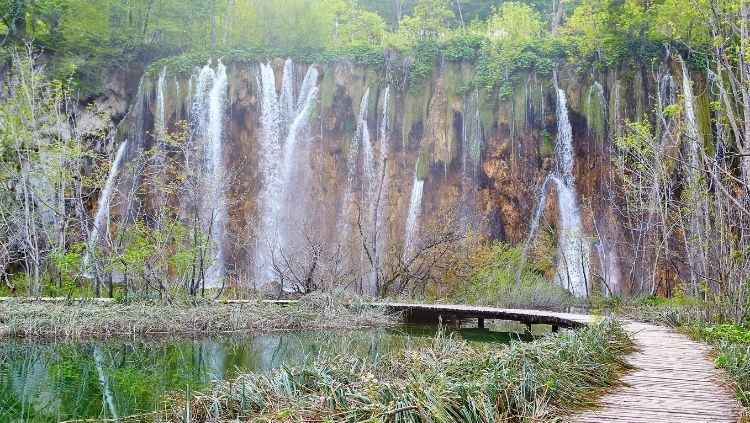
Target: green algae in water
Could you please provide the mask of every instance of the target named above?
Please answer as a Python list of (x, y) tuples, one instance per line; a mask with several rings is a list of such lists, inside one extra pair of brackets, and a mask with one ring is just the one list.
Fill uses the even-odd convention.
[[(228, 379), (245, 372), (259, 372), (287, 365), (301, 364), (322, 354), (368, 357), (378, 361), (383, 354), (403, 348), (408, 345), (430, 345), (437, 330), (434, 325), (416, 325), (394, 330), (379, 330), (344, 332), (284, 332), (241, 337), (194, 339), (184, 338), (141, 340), (71, 341), (56, 342), (10, 339), (0, 342), (0, 421), (48, 422), (87, 418), (108, 419), (163, 409), (162, 397), (168, 393), (189, 389), (193, 391), (207, 388), (213, 379)], [(507, 343), (514, 338), (529, 339), (522, 335), (494, 330), (473, 328), (467, 329), (447, 329), (470, 341)], [(501, 329), (520, 331), (519, 326)]]

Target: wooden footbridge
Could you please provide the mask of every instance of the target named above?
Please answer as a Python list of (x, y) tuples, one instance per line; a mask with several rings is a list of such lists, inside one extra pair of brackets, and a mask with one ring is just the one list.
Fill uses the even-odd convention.
[[(597, 408), (565, 417), (565, 422), (598, 423), (616, 422), (641, 423), (738, 423), (739, 404), (733, 397), (721, 372), (714, 367), (710, 349), (707, 345), (693, 341), (686, 336), (670, 328), (645, 323), (625, 322), (625, 328), (637, 346), (637, 351), (627, 357), (628, 362), (634, 366), (634, 370), (622, 376), (623, 386), (604, 394)], [(527, 324), (549, 324), (554, 329), (559, 327), (572, 328), (584, 326), (592, 322), (594, 317), (590, 315), (527, 310), (440, 304), (372, 303), (390, 310), (404, 313), (407, 320), (435, 319), (439, 316), (446, 318), (477, 318), (481, 326), (485, 319), (512, 320)]]
[(441, 304), (403, 303), (375, 303), (371, 303), (371, 305), (385, 308), (389, 311), (402, 313), (406, 321), (436, 321), (440, 320), (477, 319), (481, 328), (484, 324), (485, 319), (493, 319), (515, 321), (528, 325), (537, 324), (544, 324), (551, 325), (554, 332), (560, 327), (569, 328), (576, 328), (585, 326), (592, 321), (592, 317), (588, 315), (520, 309), (507, 309), (477, 306)]
[[(637, 346), (637, 351), (627, 357), (628, 362), (634, 366), (634, 370), (622, 376), (623, 385), (601, 396), (598, 408), (567, 416), (564, 422), (599, 423), (615, 422), (642, 423), (738, 423), (739, 404), (733, 397), (721, 372), (714, 367), (708, 345), (693, 341), (686, 336), (670, 328), (644, 323), (626, 322), (625, 327)], [(551, 325), (553, 330), (586, 326), (594, 320), (593, 316), (581, 314), (459, 305), (382, 302), (372, 302), (372, 306), (383, 307), (389, 311), (402, 313), (407, 321), (477, 319), (481, 327), (486, 319), (494, 319), (516, 321), (527, 325), (538, 324)], [(268, 301), (268, 303), (294, 305), (294, 300)], [(249, 302), (251, 300), (228, 300), (229, 303)], [(66, 299), (44, 299), (50, 301)]]

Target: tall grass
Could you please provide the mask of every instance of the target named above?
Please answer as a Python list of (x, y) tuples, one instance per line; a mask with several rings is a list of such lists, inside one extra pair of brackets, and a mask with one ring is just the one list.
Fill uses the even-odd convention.
[(743, 407), (741, 421), (746, 422), (750, 421), (750, 327), (726, 323), (718, 325), (708, 325), (692, 324), (684, 328), (694, 338), (708, 342), (714, 346), (716, 350), (715, 366), (724, 370), (729, 377), (735, 395)]
[(138, 302), (129, 304), (80, 302), (60, 303), (13, 300), (0, 302), (0, 336), (69, 337), (95, 337), (138, 334), (143, 335), (160, 333), (183, 334), (198, 334), (319, 328), (325, 329), (379, 327), (397, 324), (398, 318), (386, 315), (385, 310), (366, 305), (357, 297), (336, 298), (321, 293), (303, 297), (293, 306), (282, 307), (257, 301), (230, 304), (208, 301), (178, 303), (167, 305), (160, 302)]
[(623, 357), (634, 347), (620, 324), (613, 319), (606, 319), (585, 329), (550, 335), (531, 343), (515, 342), (507, 346), (472, 344), (440, 333), (429, 347), (411, 347), (377, 361), (352, 357), (323, 357), (309, 364), (262, 373), (245, 374), (233, 380), (218, 382), (207, 393), (175, 393), (168, 401), (168, 411), (162, 418), (169, 421), (182, 421), (189, 413), (193, 422), (218, 421), (317, 421), (370, 422), (382, 421), (405, 422), (481, 422), (546, 420), (576, 408), (591, 405), (600, 389), (617, 385), (617, 374), (628, 367)]

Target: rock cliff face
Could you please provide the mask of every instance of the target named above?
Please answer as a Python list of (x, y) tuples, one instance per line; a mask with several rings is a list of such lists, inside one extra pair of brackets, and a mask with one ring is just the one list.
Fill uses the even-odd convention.
[[(280, 219), (275, 220), (273, 236), (263, 233), (264, 185), (269, 183), (264, 162), (263, 95), (259, 64), (227, 63), (227, 90), (223, 105), (221, 146), (226, 182), (225, 265), (237, 278), (258, 279), (260, 244), (281, 233), (288, 240), (309, 233), (321, 243), (343, 243), (356, 229), (357, 216), (365, 216), (371, 231), (390, 245), (400, 246), (407, 232), (409, 208), (413, 208), (415, 181), (424, 181), (416, 231), (437, 215), (458, 230), (475, 229), (489, 238), (517, 244), (525, 241), (538, 203), (543, 182), (553, 167), (557, 132), (556, 109), (557, 95), (550, 76), (528, 75), (503, 99), (493, 92), (468, 88), (474, 72), (471, 65), (447, 62), (437, 66), (433, 78), (418, 81), (407, 88), (387, 85), (380, 71), (343, 62), (315, 66), (317, 91), (294, 144), (291, 175), (278, 191), (287, 204)], [(654, 100), (647, 94), (658, 89), (658, 85), (639, 74), (619, 76), (616, 72), (582, 77), (562, 66), (559, 73), (560, 87), (567, 95), (575, 158), (574, 170), (584, 229), (582, 236), (591, 244), (589, 288), (624, 294), (636, 288), (643, 271), (629, 254), (629, 234), (619, 214), (618, 180), (611, 167), (611, 135), (623, 133), (622, 122), (651, 110)], [(156, 115), (163, 110), (166, 129), (176, 131), (180, 120), (193, 121), (197, 79), (167, 73), (161, 84), (156, 76), (144, 78), (139, 98), (144, 108), (142, 115), (125, 122), (132, 139), (137, 132), (140, 146), (131, 151), (131, 158), (154, 144)], [(310, 65), (276, 59), (271, 61), (277, 97), (282, 98), (290, 78), (294, 96), (298, 95)], [(558, 214), (555, 188), (550, 188), (536, 243), (555, 245)], [(282, 129), (281, 146), (289, 141), (289, 128)], [(379, 217), (372, 219), (376, 201), (383, 208)]]

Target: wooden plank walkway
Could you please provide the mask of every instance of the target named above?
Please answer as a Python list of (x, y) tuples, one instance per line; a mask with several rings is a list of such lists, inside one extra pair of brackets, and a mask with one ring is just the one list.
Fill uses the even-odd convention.
[(628, 361), (637, 368), (621, 378), (624, 385), (601, 397), (599, 408), (567, 417), (566, 422), (587, 423), (622, 422), (637, 423), (643, 422), (718, 423), (736, 423), (738, 419), (739, 405), (725, 385), (721, 372), (715, 368), (709, 355), (710, 349), (707, 345), (693, 341), (686, 336), (666, 327), (640, 323), (627, 323), (626, 328), (640, 350), (628, 356)]
[(509, 309), (490, 307), (433, 303), (408, 303), (373, 302), (369, 305), (383, 307), (392, 312), (403, 312), (407, 314), (407, 318), (411, 315), (433, 316), (436, 321), (438, 316), (448, 317), (497, 319), (515, 321), (530, 324), (547, 324), (556, 326), (572, 328), (585, 326), (592, 321), (592, 316), (588, 315), (525, 309)]

